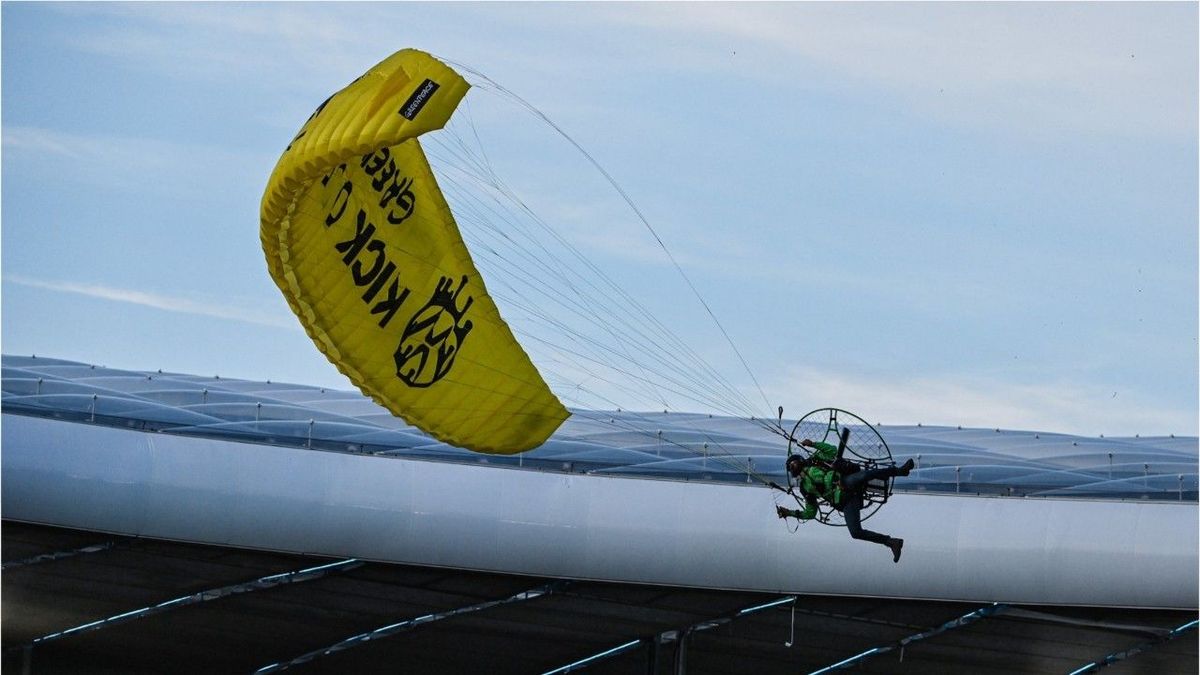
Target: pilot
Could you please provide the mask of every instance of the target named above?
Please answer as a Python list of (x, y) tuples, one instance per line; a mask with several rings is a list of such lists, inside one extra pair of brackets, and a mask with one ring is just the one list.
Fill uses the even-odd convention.
[(788, 472), (798, 483), (805, 502), (805, 508), (801, 510), (776, 507), (779, 518), (793, 517), (803, 521), (816, 517), (821, 499), (842, 513), (848, 530), (852, 538), (874, 542), (888, 547), (892, 551), (894, 563), (899, 561), (904, 539), (895, 538), (862, 528), (860, 514), (863, 505), (864, 491), (869, 481), (908, 475), (915, 464), (910, 457), (901, 467), (891, 466), (872, 469), (863, 469), (855, 463), (839, 458), (837, 446), (804, 438), (800, 445), (813, 449), (808, 458), (795, 454), (789, 456), (785, 465)]

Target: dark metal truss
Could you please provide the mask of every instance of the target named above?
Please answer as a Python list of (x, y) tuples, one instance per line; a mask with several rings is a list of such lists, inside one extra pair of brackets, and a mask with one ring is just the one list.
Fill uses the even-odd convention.
[(277, 672), (374, 641), (412, 630), (427, 624), (500, 606), (536, 599), (559, 591), (571, 582), (557, 581), (522, 592), (506, 598), (484, 602), (405, 620), (378, 628), (371, 631), (347, 638), (327, 647), (311, 651), (286, 661), (272, 663), (255, 671), (256, 675)]
[(107, 627), (157, 614), (181, 607), (215, 600), (242, 593), (263, 590), (286, 584), (299, 583), (318, 579), (330, 574), (348, 571), (365, 564), (355, 558), (289, 572), (265, 576), (252, 581), (202, 591), (163, 602), (155, 605), (133, 610), (42, 636), (25, 645), (12, 648), (8, 652), (23, 650), (27, 653), (34, 647), (70, 636)]

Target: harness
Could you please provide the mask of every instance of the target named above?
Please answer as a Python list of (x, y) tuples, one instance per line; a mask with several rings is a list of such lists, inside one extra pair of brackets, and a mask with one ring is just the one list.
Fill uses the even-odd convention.
[(835, 508), (840, 508), (843, 497), (843, 490), (840, 473), (832, 467), (808, 466), (802, 473), (799, 486), (802, 493), (823, 499)]
[[(892, 478), (862, 483), (861, 490), (849, 492), (842, 483), (843, 477), (861, 471), (894, 465), (889, 448), (877, 429), (856, 416), (841, 409), (825, 408), (812, 411), (798, 421), (789, 436), (788, 456), (804, 459), (806, 465), (798, 477), (785, 471), (786, 487), (771, 483), (767, 485), (777, 490), (781, 498), (791, 497), (803, 510), (816, 509), (813, 519), (826, 525), (843, 526), (841, 509), (849, 498), (861, 499), (860, 522), (865, 521), (887, 502), (891, 494)], [(817, 448), (802, 446), (803, 439), (811, 439), (830, 446), (837, 442), (837, 454), (831, 457), (828, 448), (821, 454)]]

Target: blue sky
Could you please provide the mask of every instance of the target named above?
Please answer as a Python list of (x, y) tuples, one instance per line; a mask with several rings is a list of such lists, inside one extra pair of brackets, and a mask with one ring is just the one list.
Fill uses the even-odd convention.
[[(6, 2), (2, 6), (2, 349), (111, 365), (348, 387), (306, 337), (267, 275), (258, 237), (258, 201), (277, 156), (318, 102), (397, 49), (414, 46), (472, 67), (532, 102), (599, 161), (641, 209), (737, 344), (770, 401), (795, 414), (828, 404), (852, 409), (872, 421), (1014, 427), (1088, 434), (1196, 434), (1198, 402), (1197, 7), (1194, 3), (834, 4), (670, 3), (66, 4)], [(526, 179), (539, 212), (573, 222), (572, 238), (742, 388), (748, 380), (702, 310), (668, 289), (677, 283), (640, 228), (591, 174), (499, 127), (490, 138), (498, 157)]]

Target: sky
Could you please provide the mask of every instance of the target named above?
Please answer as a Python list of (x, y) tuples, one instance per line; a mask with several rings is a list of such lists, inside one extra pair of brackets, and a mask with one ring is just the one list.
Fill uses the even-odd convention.
[(523, 178), (540, 213), (562, 216), (571, 239), (726, 375), (739, 390), (761, 389), (765, 415), (781, 404), (792, 417), (825, 405), (850, 409), (872, 422), (1000, 427), (1094, 435), (1196, 435), (1198, 420), (1198, 294), (1197, 5), (1193, 3), (352, 3), (4, 3), (0, 7), (2, 31), (2, 194), (0, 198), (0, 349), (118, 367), (351, 387), (309, 341), (268, 275), (257, 231), (261, 193), (280, 153), (318, 103), (394, 51), (412, 46), (473, 68), (536, 106), (607, 171), (641, 211), (746, 361), (744, 369), (700, 305), (675, 289), (681, 280), (648, 234), (595, 175), (499, 126), (488, 145)]

